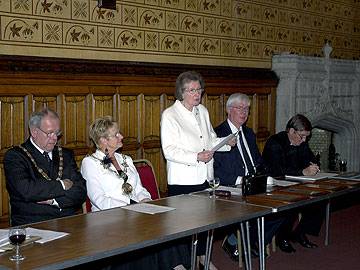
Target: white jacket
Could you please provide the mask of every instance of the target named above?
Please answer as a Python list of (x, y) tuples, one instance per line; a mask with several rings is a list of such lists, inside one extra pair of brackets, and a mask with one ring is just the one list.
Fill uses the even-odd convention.
[[(130, 199), (138, 202), (146, 198), (151, 199), (149, 192), (142, 186), (140, 178), (131, 158), (131, 157), (124, 155), (126, 159), (127, 169), (126, 174), (128, 178), (127, 182), (132, 185), (133, 189), (132, 193), (128, 195), (124, 194), (122, 190), (123, 179), (119, 178), (116, 169), (113, 164), (106, 170), (100, 162), (104, 158), (105, 154), (99, 150), (97, 150), (93, 155), (85, 157), (82, 161), (81, 170), (82, 175), (86, 181), (87, 190), (87, 194), (90, 200), (92, 207), (92, 211), (97, 211), (117, 207), (124, 206), (130, 204)], [(115, 153), (115, 157), (122, 170), (124, 170), (124, 166), (122, 164), (124, 160), (122, 155), (118, 153)]]
[[(208, 179), (213, 178), (213, 159), (206, 163), (197, 161), (197, 154), (204, 150), (210, 150), (222, 140), (217, 137), (210, 122), (208, 110), (201, 104), (193, 108), (193, 113), (185, 108), (180, 101), (176, 100), (174, 104), (163, 112), (161, 120), (161, 139), (163, 152), (167, 162), (167, 180), (169, 185), (195, 185), (202, 184)], [(219, 149), (222, 151), (230, 151), (230, 146), (226, 145)]]

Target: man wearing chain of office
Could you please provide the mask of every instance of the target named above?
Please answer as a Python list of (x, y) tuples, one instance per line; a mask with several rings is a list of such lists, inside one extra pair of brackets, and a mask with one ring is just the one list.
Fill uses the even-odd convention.
[(86, 198), (86, 187), (85, 182), (78, 169), (75, 161), (73, 152), (68, 149), (60, 147), (57, 143), (61, 135), (59, 115), (56, 112), (45, 107), (44, 109), (31, 115), (28, 125), (30, 136), (23, 144), (14, 147), (7, 151), (4, 158), (4, 167), (6, 179), (6, 186), (10, 197), (11, 213), (11, 225), (16, 226), (75, 214), (81, 207)]

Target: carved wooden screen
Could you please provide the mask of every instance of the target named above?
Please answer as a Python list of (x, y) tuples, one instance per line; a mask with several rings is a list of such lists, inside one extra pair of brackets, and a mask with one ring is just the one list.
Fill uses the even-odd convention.
[(253, 127), (261, 150), (268, 136), (274, 132), (275, 114), (275, 89), (277, 81), (269, 70), (245, 69), (235, 69), (215, 67), (203, 67), (122, 63), (66, 62), (64, 60), (12, 58), (0, 59), (0, 198), (0, 218), (6, 221), (8, 212), (8, 200), (2, 163), (4, 154), (11, 146), (21, 144), (28, 136), (27, 122), (32, 112), (46, 106), (56, 110), (60, 115), (63, 134), (60, 143), (64, 146), (73, 149), (79, 164), (84, 156), (93, 150), (88, 135), (89, 124), (99, 116), (110, 115), (118, 121), (121, 131), (125, 138), (123, 152), (130, 155), (135, 159), (146, 158), (152, 162), (159, 182), (160, 191), (165, 194), (167, 188), (166, 171), (166, 163), (161, 152), (160, 131), (160, 119), (162, 111), (174, 102), (174, 89), (176, 77), (184, 70), (195, 69), (203, 75), (206, 83), (206, 91), (201, 102), (208, 108), (214, 128), (226, 118), (225, 105), (227, 98), (231, 93), (240, 92), (248, 94), (252, 100), (251, 113), (247, 125)]

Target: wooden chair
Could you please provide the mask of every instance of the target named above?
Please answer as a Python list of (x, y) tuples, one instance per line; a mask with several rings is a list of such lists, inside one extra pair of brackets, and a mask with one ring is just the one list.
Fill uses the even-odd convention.
[(147, 189), (151, 196), (152, 200), (159, 199), (160, 195), (158, 186), (154, 169), (150, 161), (145, 159), (139, 159), (137, 160), (133, 160), (133, 162), (137, 170), (141, 180), (142, 185)]

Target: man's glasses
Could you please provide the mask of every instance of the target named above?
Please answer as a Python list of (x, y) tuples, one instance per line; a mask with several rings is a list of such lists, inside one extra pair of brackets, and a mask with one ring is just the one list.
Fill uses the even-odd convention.
[(250, 108), (248, 107), (244, 107), (238, 106), (240, 107), (233, 106), (229, 106), (236, 109), (243, 113), (249, 113)]
[(185, 89), (185, 91), (186, 91), (192, 95), (198, 94), (202, 94), (204, 91), (204, 89), (203, 88), (200, 88), (196, 89)]
[(58, 138), (59, 137), (62, 135), (62, 131), (61, 130), (57, 131), (53, 131), (47, 132), (43, 130), (39, 127), (37, 128), (44, 133), (48, 138), (55, 136)]
[(299, 137), (302, 141), (306, 141), (306, 140), (308, 136), (309, 135), (300, 134), (296, 129), (295, 132)]

